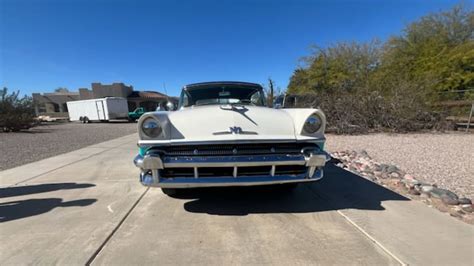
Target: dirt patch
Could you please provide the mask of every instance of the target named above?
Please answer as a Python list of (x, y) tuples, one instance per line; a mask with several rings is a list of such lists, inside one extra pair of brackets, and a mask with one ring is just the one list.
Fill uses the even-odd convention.
[(98, 143), (138, 132), (136, 123), (96, 123), (84, 124), (70, 122), (72, 123), (45, 124), (26, 131), (5, 133), (0, 133), (0, 170), (4, 170), (57, 155), (75, 150)]

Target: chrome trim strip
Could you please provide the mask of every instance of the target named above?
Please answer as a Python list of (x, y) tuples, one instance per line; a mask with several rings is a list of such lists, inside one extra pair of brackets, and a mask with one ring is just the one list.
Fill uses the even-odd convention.
[(199, 176), (198, 167), (194, 167), (194, 178), (198, 178)]
[(232, 177), (221, 177), (191, 178), (160, 178), (159, 182), (154, 182), (151, 175), (143, 173), (140, 176), (140, 182), (145, 186), (151, 187), (174, 188), (185, 188), (208, 187), (217, 187), (240, 186), (270, 185), (275, 184), (310, 182), (321, 180), (323, 176), (323, 169), (317, 169), (312, 178), (307, 178), (300, 176), (257, 176), (246, 177), (246, 176), (236, 178)]
[(238, 144), (261, 143), (318, 143), (325, 142), (327, 138), (312, 138), (310, 139), (301, 139), (303, 140), (295, 139), (245, 139), (223, 140), (219, 140), (197, 141), (191, 141), (184, 139), (162, 140), (139, 140), (138, 143), (139, 146), (154, 146), (159, 145), (163, 146), (180, 145), (201, 145), (224, 144)]
[(284, 165), (305, 165), (306, 161), (304, 155), (257, 155), (253, 156), (216, 156), (194, 157), (188, 157), (184, 156), (176, 157), (163, 157), (163, 164), (165, 168), (172, 167), (220, 167), (261, 166)]
[[(235, 167), (246, 166), (267, 166), (290, 165), (297, 165), (320, 166), (324, 166), (323, 160), (317, 160), (314, 162), (310, 163), (311, 157), (308, 158), (301, 154), (302, 155), (259, 155), (247, 156), (243, 155), (239, 156), (213, 156), (193, 157), (189, 156), (167, 157), (161, 158), (163, 167), (191, 167), (195, 168), (200, 167), (234, 167), (234, 175), (236, 175), (236, 171)], [(134, 158), (135, 166), (142, 169), (145, 169), (144, 164), (144, 157), (139, 154)], [(331, 157), (325, 152), (321, 150), (321, 154), (313, 155), (318, 157), (325, 156), (327, 162)], [(152, 158), (159, 158), (159, 155), (150, 154), (145, 156)], [(272, 173), (274, 173), (274, 167), (272, 167)], [(197, 169), (194, 169), (195, 175), (196, 175)], [(161, 167), (157, 169), (162, 169)]]

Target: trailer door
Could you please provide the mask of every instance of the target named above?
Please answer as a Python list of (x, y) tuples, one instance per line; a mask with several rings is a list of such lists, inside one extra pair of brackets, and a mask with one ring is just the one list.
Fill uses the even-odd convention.
[(105, 111), (104, 105), (102, 100), (98, 101), (96, 101), (97, 115), (99, 120), (106, 120)]

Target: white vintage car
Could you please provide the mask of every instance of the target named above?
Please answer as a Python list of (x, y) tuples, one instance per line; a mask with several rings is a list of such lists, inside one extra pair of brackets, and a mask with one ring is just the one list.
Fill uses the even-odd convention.
[(323, 167), (330, 157), (324, 151), (325, 138), (324, 133), (326, 118), (320, 109), (275, 109), (267, 107), (263, 88), (258, 84), (242, 82), (208, 82), (187, 85), (182, 89), (177, 112), (159, 111), (144, 114), (138, 122), (139, 142), (139, 153), (133, 161), (140, 170), (140, 181), (144, 186), (162, 187), (166, 193), (175, 188), (241, 186), (280, 184), (293, 184), (320, 180), (323, 175)]

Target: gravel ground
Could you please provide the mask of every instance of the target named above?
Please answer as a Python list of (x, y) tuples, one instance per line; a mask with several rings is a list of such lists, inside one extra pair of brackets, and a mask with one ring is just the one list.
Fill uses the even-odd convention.
[(408, 173), (412, 174), (418, 180), (436, 184), (440, 187), (451, 190), (459, 195), (474, 199), (474, 135), (457, 132), (450, 133), (431, 133), (409, 134), (374, 134), (353, 136), (327, 135), (327, 148), (329, 152), (348, 150), (366, 150), (371, 157), (381, 163), (395, 164)]
[(57, 155), (75, 150), (94, 144), (131, 134), (136, 132), (136, 123), (116, 123), (92, 123), (88, 124), (74, 123), (69, 123), (42, 125), (23, 132), (9, 133), (0, 133), (0, 170), (3, 170)]

